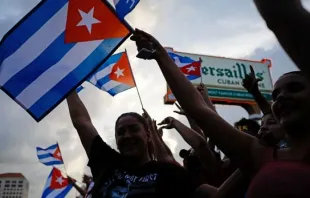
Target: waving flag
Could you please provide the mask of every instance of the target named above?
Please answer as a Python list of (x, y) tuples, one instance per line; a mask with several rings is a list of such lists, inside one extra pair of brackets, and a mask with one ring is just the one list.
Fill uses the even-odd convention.
[(45, 149), (43, 149), (39, 147), (35, 148), (37, 149), (37, 156), (40, 162), (46, 165), (46, 166), (50, 166), (54, 165), (63, 164), (62, 156), (60, 150), (58, 143), (57, 143)]
[(121, 19), (125, 19), (123, 18), (134, 9), (139, 2), (141, 0), (113, 0), (114, 2), (115, 8), (118, 15)]
[(193, 80), (198, 78), (201, 77), (201, 60), (196, 61), (188, 57), (182, 56), (179, 55), (171, 52), (168, 52), (169, 56), (173, 59), (175, 63), (187, 77), (189, 80)]
[(42, 198), (64, 198), (72, 188), (72, 185), (69, 184), (68, 178), (63, 177), (60, 170), (56, 168), (53, 168), (47, 179), (45, 186), (43, 191)]
[(135, 87), (135, 83), (134, 78), (132, 74), (131, 68), (128, 57), (126, 52), (121, 52), (110, 57), (96, 72), (88, 81), (100, 89), (107, 92), (111, 95), (114, 96), (119, 93), (127, 90), (131, 88)]
[(37, 121), (39, 121), (57, 106), (68, 94), (75, 89), (94, 71), (105, 62), (105, 61), (131, 33), (131, 29), (126, 23), (119, 20), (112, 8), (107, 2), (100, 0), (43, 0), (23, 19), (11, 30), (4, 37), (0, 44), (0, 88), (19, 104)]

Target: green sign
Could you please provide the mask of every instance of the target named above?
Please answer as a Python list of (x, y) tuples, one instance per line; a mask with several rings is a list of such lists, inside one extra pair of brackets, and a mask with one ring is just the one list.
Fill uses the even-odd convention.
[[(224, 99), (247, 102), (245, 101), (253, 102), (253, 96), (247, 92), (242, 85), (242, 81), (246, 75), (250, 73), (250, 66), (252, 66), (254, 70), (256, 78), (262, 79), (261, 80), (258, 85), (260, 90), (268, 101), (272, 101), (271, 94), (273, 87), (270, 71), (271, 61), (267, 59), (263, 59), (262, 61), (256, 61), (237, 59), (228, 58), (194, 54), (173, 51), (172, 49), (166, 48), (167, 50), (184, 57), (188, 57), (195, 61), (201, 61), (201, 77), (190, 81), (196, 85), (202, 82), (207, 87), (209, 91), (209, 95), (213, 98)], [(166, 100), (174, 100), (170, 90), (168, 90)]]
[[(208, 93), (210, 97), (223, 98), (233, 99), (244, 100), (254, 100), (253, 96), (247, 92), (241, 91), (224, 90), (218, 89), (208, 89)], [(272, 99), (272, 97), (270, 93), (262, 93), (265, 98), (269, 101), (273, 100)]]

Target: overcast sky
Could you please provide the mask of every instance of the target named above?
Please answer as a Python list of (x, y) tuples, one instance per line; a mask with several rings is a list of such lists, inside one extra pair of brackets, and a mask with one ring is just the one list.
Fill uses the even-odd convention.
[[(271, 70), (274, 82), (281, 74), (297, 69), (281, 48), (274, 36), (267, 28), (251, 0), (168, 0), (141, 0), (141, 2), (127, 18), (130, 25), (134, 28), (140, 28), (154, 35), (163, 45), (172, 47), (178, 51), (201, 54), (258, 60), (269, 58), (274, 62)], [(68, 173), (79, 181), (84, 171), (89, 172), (89, 168), (86, 168), (87, 158), (79, 139), (70, 121), (66, 101), (61, 104), (41, 122), (37, 123), (20, 107), (4, 93), (0, 92), (1, 109), (0, 118), (0, 172), (22, 172), (30, 182), (29, 198), (37, 198), (41, 196), (43, 187), (51, 168), (38, 163), (35, 146), (46, 147), (58, 141), (59, 142)], [(115, 120), (121, 113), (131, 111), (142, 112), (135, 88), (125, 92), (113, 98), (106, 93), (85, 84), (86, 88), (79, 94), (87, 107), (95, 125), (103, 139), (115, 148), (114, 131)], [(159, 69), (154, 61), (146, 61), (135, 59), (136, 48), (133, 42), (128, 40), (119, 50), (127, 49), (144, 105), (148, 112), (159, 122), (167, 116), (174, 116), (184, 121), (184, 119), (172, 113), (176, 108), (172, 106), (163, 105), (163, 97), (165, 93), (166, 83)], [(0, 39), (17, 22), (39, 2), (39, 0), (0, 0)], [(230, 124), (248, 115), (241, 107), (226, 106), (217, 106), (218, 111)], [(181, 148), (188, 148), (188, 146), (175, 131), (166, 131), (164, 135), (165, 140), (176, 156)], [(77, 193), (73, 189), (67, 197), (73, 197)], [(309, 1), (304, 0), (305, 5), (310, 7)]]

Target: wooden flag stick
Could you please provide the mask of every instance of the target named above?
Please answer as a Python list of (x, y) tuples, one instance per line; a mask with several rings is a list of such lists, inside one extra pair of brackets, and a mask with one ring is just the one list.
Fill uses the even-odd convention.
[(201, 57), (199, 57), (200, 65), (200, 83), (202, 84), (203, 83), (202, 78), (202, 66), (201, 68), (202, 61)]
[(61, 153), (61, 157), (63, 164), (65, 173), (68, 177), (68, 175), (65, 164), (62, 153), (60, 147), (59, 143), (58, 142), (57, 140), (57, 146), (58, 144), (60, 155)]
[(131, 65), (129, 61), (129, 57), (128, 56), (126, 48), (125, 51), (127, 58), (130, 69), (133, 79), (137, 93), (140, 101), (140, 103), (142, 107), (142, 110), (144, 108), (141, 98), (139, 90), (136, 82), (134, 74), (133, 74)]

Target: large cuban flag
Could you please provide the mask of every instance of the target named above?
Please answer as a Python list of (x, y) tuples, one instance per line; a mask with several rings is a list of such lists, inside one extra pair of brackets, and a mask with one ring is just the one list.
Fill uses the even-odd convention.
[(43, 0), (25, 17), (11, 30), (6, 34), (0, 44), (0, 88), (25, 109), (35, 120), (39, 121), (57, 106), (69, 93), (75, 89), (90, 76), (92, 72), (102, 65), (105, 61), (121, 44), (131, 34), (132, 30), (126, 22), (119, 20), (110, 4), (101, 0)]

